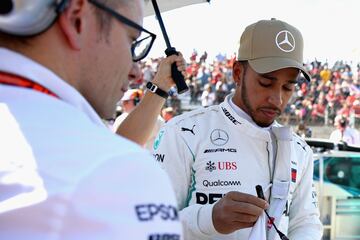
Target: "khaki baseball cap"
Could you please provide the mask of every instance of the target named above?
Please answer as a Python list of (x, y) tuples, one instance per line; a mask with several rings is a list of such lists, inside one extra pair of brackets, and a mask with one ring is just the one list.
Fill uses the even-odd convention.
[(299, 69), (307, 80), (310, 81), (311, 77), (303, 65), (303, 39), (299, 30), (292, 26), (282, 21), (273, 18), (270, 20), (262, 20), (248, 26), (243, 33), (240, 40), (240, 46), (238, 52), (237, 60), (241, 61), (246, 60), (248, 61), (250, 65), (256, 72), (261, 74), (270, 72), (285, 68), (292, 67)]

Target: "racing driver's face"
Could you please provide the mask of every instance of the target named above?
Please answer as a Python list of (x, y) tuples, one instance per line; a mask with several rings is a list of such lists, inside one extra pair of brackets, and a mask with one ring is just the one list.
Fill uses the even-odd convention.
[(266, 127), (272, 124), (275, 119), (283, 112), (288, 102), (294, 91), (298, 76), (299, 70), (295, 68), (286, 68), (271, 72), (270, 73), (260, 74), (254, 71), (248, 63), (234, 62), (233, 72), (234, 80), (237, 86), (235, 94), (233, 98), (234, 103), (249, 115), (258, 126), (262, 127)]

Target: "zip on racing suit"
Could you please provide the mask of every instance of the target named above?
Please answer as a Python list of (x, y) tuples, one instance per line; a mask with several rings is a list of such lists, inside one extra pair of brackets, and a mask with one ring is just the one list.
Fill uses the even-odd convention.
[[(219, 105), (201, 109), (186, 113), (171, 120), (161, 129), (154, 144), (154, 156), (170, 176), (176, 195), (181, 218), (183, 223), (187, 239), (248, 239), (251, 228), (238, 230), (230, 234), (220, 234), (215, 230), (212, 220), (212, 210), (214, 203), (230, 191), (236, 191), (256, 195), (255, 186), (260, 184), (265, 189), (272, 189), (266, 191), (265, 195), (270, 204), (268, 211), (273, 218), (276, 226), (292, 240), (320, 239), (322, 235), (322, 225), (319, 219), (319, 213), (316, 193), (313, 186), (313, 162), (311, 148), (288, 128), (275, 123), (271, 126), (271, 130), (275, 136), (275, 144), (269, 131), (260, 128), (240, 117), (231, 107), (229, 102), (233, 95), (228, 95), (224, 102)], [(272, 225), (268, 222), (266, 228), (267, 240), (279, 239)], [(276, 155), (273, 148), (274, 143), (277, 148)]]

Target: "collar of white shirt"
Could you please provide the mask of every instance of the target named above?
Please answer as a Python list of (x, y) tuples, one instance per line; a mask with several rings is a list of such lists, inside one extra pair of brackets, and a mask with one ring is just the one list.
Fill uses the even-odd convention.
[(22, 77), (26, 78), (39, 84), (43, 86), (49, 90), (57, 95), (63, 101), (73, 106), (84, 113), (96, 124), (100, 126), (105, 126), (99, 116), (92, 107), (82, 95), (73, 87), (63, 80), (57, 75), (53, 72), (40, 64), (25, 56), (18, 53), (5, 48), (0, 48), (0, 59), (6, 59), (6, 61), (0, 61), (0, 71), (15, 74)]

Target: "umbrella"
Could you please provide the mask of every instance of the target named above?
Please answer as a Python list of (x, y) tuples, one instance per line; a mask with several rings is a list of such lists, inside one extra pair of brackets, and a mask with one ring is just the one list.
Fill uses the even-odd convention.
[[(170, 41), (167, 34), (160, 12), (157, 1), (158, 3), (159, 1), (162, 11), (166, 11), (181, 7), (188, 5), (205, 2), (210, 2), (210, 0), (151, 0), (152, 4), (151, 5), (149, 0), (145, 5), (145, 16), (153, 14), (154, 12), (159, 22), (159, 23), (167, 48), (164, 53), (168, 56), (178, 54), (175, 48), (171, 46)], [(177, 69), (176, 62), (171, 65), (172, 77), (176, 85), (178, 93), (180, 94), (187, 91), (189, 89), (185, 82), (184, 77)]]
[[(157, 2), (159, 6), (161, 12), (163, 12), (183, 7), (189, 5), (207, 2), (210, 2), (210, 0), (157, 0)], [(145, 2), (145, 7), (144, 14), (145, 16), (149, 16), (155, 14), (153, 6), (150, 0)]]

